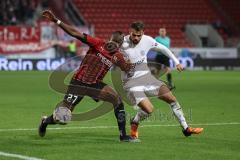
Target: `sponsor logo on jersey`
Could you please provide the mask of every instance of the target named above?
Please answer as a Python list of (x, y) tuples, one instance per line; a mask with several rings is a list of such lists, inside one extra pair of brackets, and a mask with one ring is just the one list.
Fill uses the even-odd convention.
[(100, 58), (102, 62), (103, 63), (109, 67), (110, 67), (114, 64), (113, 63), (101, 54), (99, 53), (97, 53), (97, 56), (100, 57)]
[(137, 67), (135, 66), (141, 64), (144, 62), (144, 58), (140, 60), (135, 63), (133, 63), (133, 68)]

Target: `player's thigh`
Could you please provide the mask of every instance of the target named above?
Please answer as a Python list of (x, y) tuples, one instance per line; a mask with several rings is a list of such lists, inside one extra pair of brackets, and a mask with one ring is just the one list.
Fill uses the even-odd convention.
[(120, 97), (116, 91), (111, 87), (108, 85), (106, 85), (102, 88), (101, 89), (98, 96), (99, 99), (105, 101), (112, 103), (114, 106), (120, 104), (122, 102)]
[(162, 81), (157, 79), (151, 75), (150, 74), (146, 80), (147, 82), (144, 87), (144, 93), (149, 97), (158, 97), (160, 88), (162, 87), (160, 86), (167, 85)]
[(166, 85), (162, 85), (159, 90), (158, 97), (160, 99), (166, 102), (167, 103), (171, 103), (176, 101), (176, 98), (169, 89)]
[(78, 82), (71, 82), (65, 95), (64, 98), (63, 102), (68, 106), (68, 109), (69, 107), (71, 111), (73, 111), (76, 105), (80, 103), (79, 102), (83, 99), (84, 95), (84, 92), (83, 95), (81, 90), (85, 90), (82, 88), (84, 87), (79, 84), (80, 85), (75, 84)]
[(150, 75), (149, 75), (147, 79), (147, 82), (145, 86), (144, 87), (144, 91), (148, 97), (157, 97), (168, 103), (171, 103), (176, 101), (175, 97), (174, 96), (170, 90), (168, 88), (166, 84), (162, 81), (158, 80), (154, 77)]

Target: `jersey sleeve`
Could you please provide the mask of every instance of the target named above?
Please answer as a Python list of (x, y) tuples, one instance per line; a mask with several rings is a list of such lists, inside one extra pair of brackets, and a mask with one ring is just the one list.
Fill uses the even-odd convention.
[(129, 61), (125, 60), (125, 59), (122, 53), (118, 52), (114, 54), (113, 58), (113, 62), (116, 66), (120, 67), (121, 70), (127, 72), (129, 72), (131, 70), (132, 66), (132, 65)]
[(162, 53), (174, 61), (174, 62), (177, 66), (180, 62), (179, 61), (173, 53), (165, 46), (159, 43), (154, 39), (150, 37), (149, 38), (149, 45), (152, 47), (150, 48), (154, 50)]
[(99, 38), (96, 38), (84, 33), (84, 39), (81, 40), (82, 42), (88, 44), (90, 46), (95, 46), (102, 42), (103, 41)]

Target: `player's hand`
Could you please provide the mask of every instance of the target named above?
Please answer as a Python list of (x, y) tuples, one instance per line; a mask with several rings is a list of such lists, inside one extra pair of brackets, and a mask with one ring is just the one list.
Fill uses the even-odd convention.
[(56, 17), (50, 10), (46, 10), (42, 12), (42, 16), (55, 23), (56, 23), (58, 19)]
[(177, 70), (180, 72), (181, 72), (185, 69), (184, 68), (181, 64), (177, 64), (179, 65), (176, 65)]

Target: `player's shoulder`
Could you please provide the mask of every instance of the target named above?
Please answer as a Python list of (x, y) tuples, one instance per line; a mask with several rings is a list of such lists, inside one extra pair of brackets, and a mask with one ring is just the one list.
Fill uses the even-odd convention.
[(168, 36), (166, 36), (168, 41), (170, 41), (172, 39)]
[(98, 43), (103, 43), (104, 41), (104, 39), (97, 37), (93, 37), (93, 36), (88, 34), (84, 34), (86, 37), (87, 41)]
[(130, 35), (126, 35), (125, 37), (124, 35), (124, 43), (130, 43)]
[(160, 40), (162, 38), (160, 36), (156, 36), (155, 39), (156, 40)]
[(143, 35), (142, 38), (144, 41), (151, 41), (151, 42), (156, 40), (150, 36), (146, 35)]
[(120, 52), (124, 52), (124, 50), (128, 49), (130, 45), (130, 38), (129, 40), (130, 35), (126, 35), (125, 37), (124, 35), (124, 40), (122, 45), (120, 49)]
[(94, 37), (96, 41), (100, 42), (101, 43), (105, 43), (105, 40), (101, 38), (97, 37)]

